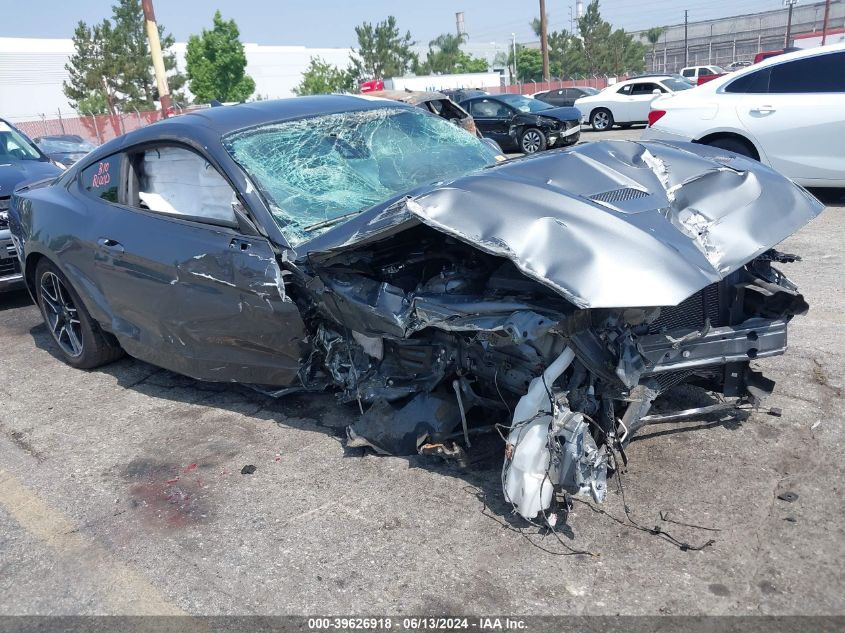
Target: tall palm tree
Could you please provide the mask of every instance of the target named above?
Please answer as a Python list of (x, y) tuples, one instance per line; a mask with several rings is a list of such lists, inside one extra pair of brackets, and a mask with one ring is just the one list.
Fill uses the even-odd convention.
[(646, 38), (652, 46), (652, 71), (656, 73), (656, 46), (661, 36), (665, 31), (665, 27), (652, 27), (646, 33)]

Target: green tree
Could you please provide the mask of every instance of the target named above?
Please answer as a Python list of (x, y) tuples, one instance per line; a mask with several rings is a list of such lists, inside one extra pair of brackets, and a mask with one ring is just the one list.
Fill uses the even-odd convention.
[[(108, 55), (105, 50), (106, 38), (102, 32), (102, 25), (89, 26), (81, 20), (76, 26), (73, 37), (74, 51), (65, 67), (68, 73), (68, 79), (63, 82), (63, 91), (72, 106), (81, 112), (99, 114), (107, 112), (115, 113), (112, 103), (112, 96), (114, 92), (114, 77), (106, 71)], [(110, 27), (109, 22), (103, 23)]]
[[(91, 27), (80, 20), (73, 34), (74, 52), (65, 67), (69, 77), (63, 84), (63, 91), (73, 106), (78, 109), (106, 104), (106, 109), (113, 114), (134, 109), (152, 109), (158, 97), (150, 53), (144, 25), (143, 13), (139, 0), (119, 0), (112, 8), (112, 18)], [(172, 35), (166, 33), (163, 26), (159, 24), (159, 34), (163, 51), (165, 69), (169, 72), (168, 82), (175, 100), (181, 99), (180, 90), (184, 84), (184, 77), (176, 71), (176, 57), (170, 50), (174, 42)]]
[(656, 46), (665, 30), (665, 27), (654, 27), (647, 30), (645, 35), (647, 40), (652, 45), (652, 71), (656, 71)]
[(629, 72), (641, 72), (644, 68), (645, 47), (622, 29), (613, 30), (610, 23), (602, 19), (599, 9), (599, 0), (591, 0), (584, 14), (578, 21), (580, 37), (579, 48), (584, 60), (585, 72), (596, 75), (603, 74), (619, 75)]
[(210, 31), (203, 29), (201, 35), (191, 35), (188, 41), (186, 53), (186, 69), (189, 82), (189, 88), (197, 103), (206, 103), (212, 100), (244, 102), (255, 92), (255, 82), (245, 71), (247, 63), (243, 45), (240, 41), (238, 28), (234, 20), (224, 20), (219, 10), (213, 15), (213, 26)]
[[(521, 82), (535, 82), (542, 81), (543, 77), (543, 68), (542, 55), (540, 50), (535, 48), (529, 48), (519, 45), (517, 47), (517, 80)], [(559, 64), (550, 62), (550, 71), (552, 75), (559, 75), (561, 70)]]
[(302, 76), (300, 84), (293, 89), (294, 94), (301, 95), (327, 94), (341, 92), (353, 92), (355, 88), (355, 78), (352, 69), (343, 70), (328, 63), (322, 57), (311, 57), (308, 67)]
[(461, 51), (455, 65), (455, 73), (475, 73), (488, 72), (489, 66), (486, 60), (482, 58), (473, 56), (463, 51)]
[(441, 74), (467, 73), (474, 72), (486, 72), (488, 68), (486, 60), (473, 56), (460, 49), (466, 36), (447, 33), (439, 36), (430, 42), (425, 62), (414, 64), (412, 69), (416, 74), (423, 75), (432, 73)]
[(352, 69), (356, 79), (383, 79), (395, 76), (402, 76), (410, 69), (417, 66), (419, 62), (411, 47), (415, 44), (409, 31), (401, 36), (394, 16), (390, 16), (385, 20), (374, 25), (366, 22), (355, 27), (359, 47), (352, 56)]

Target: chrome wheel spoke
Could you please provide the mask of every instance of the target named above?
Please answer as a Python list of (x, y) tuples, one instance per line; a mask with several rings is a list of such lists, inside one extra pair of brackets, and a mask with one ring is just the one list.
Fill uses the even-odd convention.
[(79, 311), (74, 304), (70, 294), (58, 276), (51, 272), (46, 272), (42, 277), (40, 285), (40, 297), (44, 312), (45, 320), (53, 338), (65, 353), (72, 357), (79, 357), (83, 352), (83, 339), (81, 321), (79, 317)]
[(63, 328), (67, 336), (68, 341), (70, 346), (73, 351), (73, 355), (77, 355), (81, 354), (82, 350), (82, 343), (73, 326), (68, 323)]

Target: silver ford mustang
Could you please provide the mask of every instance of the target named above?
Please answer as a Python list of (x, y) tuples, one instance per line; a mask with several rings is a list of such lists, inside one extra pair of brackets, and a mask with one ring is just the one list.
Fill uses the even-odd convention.
[(20, 188), (12, 199), (11, 227), (25, 279), (65, 361), (90, 369), (127, 354), (202, 380), (242, 382), (274, 394), (331, 389), (350, 406), (349, 444), (394, 454), (431, 454), (462, 459), (476, 433), (497, 423), (507, 428), (502, 485), (507, 499), (526, 518), (544, 517), (567, 494), (604, 499), (610, 459), (655, 415), (650, 406), (667, 389), (685, 382), (741, 402), (756, 403), (774, 387), (749, 362), (785, 352), (789, 319), (808, 310), (804, 298), (774, 264), (795, 258), (773, 248), (821, 212), (822, 206), (806, 191), (757, 162), (706, 146), (603, 141), (509, 162), (478, 138), (418, 108), (380, 100), (335, 95), (216, 108), (154, 124), (101, 146), (57, 179)]

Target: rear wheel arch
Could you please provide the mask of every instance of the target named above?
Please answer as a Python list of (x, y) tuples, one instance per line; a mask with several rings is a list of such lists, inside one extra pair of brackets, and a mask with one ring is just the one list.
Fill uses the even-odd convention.
[(706, 145), (712, 145), (716, 142), (721, 140), (738, 142), (745, 146), (748, 150), (750, 156), (760, 162), (760, 153), (755, 144), (749, 139), (741, 134), (733, 132), (716, 132), (695, 140), (693, 142)]

